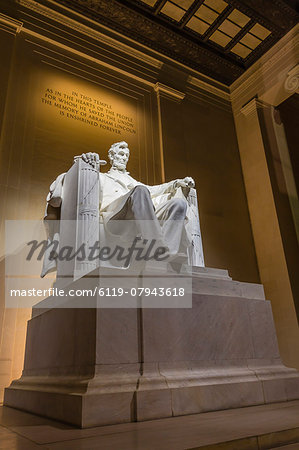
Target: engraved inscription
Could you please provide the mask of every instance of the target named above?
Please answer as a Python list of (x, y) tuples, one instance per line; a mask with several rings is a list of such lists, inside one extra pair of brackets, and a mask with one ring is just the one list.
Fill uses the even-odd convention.
[(69, 93), (56, 90), (51, 88), (47, 88), (44, 93), (41, 99), (42, 104), (57, 110), (57, 113), (64, 118), (75, 121), (79, 121), (89, 126), (95, 127), (116, 134), (120, 134), (127, 133), (136, 134), (136, 127), (133, 117), (119, 112), (115, 106), (100, 99), (101, 98), (90, 97), (76, 91)]

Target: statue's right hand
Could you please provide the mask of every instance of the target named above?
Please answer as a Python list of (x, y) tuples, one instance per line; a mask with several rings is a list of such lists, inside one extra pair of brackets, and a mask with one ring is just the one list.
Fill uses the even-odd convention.
[(89, 152), (87, 153), (83, 153), (81, 156), (82, 160), (88, 164), (89, 164), (94, 168), (99, 169), (100, 165), (105, 165), (106, 163), (106, 161), (100, 159), (99, 155), (97, 153)]
[(82, 160), (88, 164), (89, 164), (94, 168), (95, 168), (99, 167), (100, 163), (100, 159), (98, 154), (97, 153), (89, 152), (87, 153), (83, 153), (81, 156)]

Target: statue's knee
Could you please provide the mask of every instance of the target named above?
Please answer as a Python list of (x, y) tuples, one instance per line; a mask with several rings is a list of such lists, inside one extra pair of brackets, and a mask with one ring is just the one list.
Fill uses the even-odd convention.
[(150, 197), (150, 193), (147, 187), (142, 185), (139, 185), (135, 186), (132, 192), (134, 195), (135, 196), (146, 197)]
[(181, 198), (176, 198), (171, 201), (173, 201), (173, 205), (176, 210), (177, 211), (178, 211), (185, 214), (187, 210), (187, 201), (185, 199)]

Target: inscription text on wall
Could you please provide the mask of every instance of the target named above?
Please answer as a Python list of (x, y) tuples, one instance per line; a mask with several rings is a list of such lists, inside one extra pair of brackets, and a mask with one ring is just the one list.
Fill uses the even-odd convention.
[(59, 91), (48, 87), (41, 99), (42, 103), (56, 109), (59, 114), (67, 119), (81, 122), (93, 127), (98, 127), (107, 131), (120, 135), (124, 132), (134, 134), (136, 134), (136, 129), (134, 119), (130, 116), (119, 112), (110, 104), (105, 102), (98, 98), (93, 98), (75, 91), (70, 94), (65, 92)]

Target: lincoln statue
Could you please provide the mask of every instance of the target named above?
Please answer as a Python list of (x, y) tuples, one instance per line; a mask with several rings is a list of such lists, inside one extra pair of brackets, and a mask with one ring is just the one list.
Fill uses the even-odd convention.
[[(122, 141), (112, 144), (108, 152), (111, 168), (107, 173), (99, 173), (100, 191), (99, 215), (106, 232), (116, 237), (130, 239), (138, 236), (145, 241), (149, 242), (155, 240), (157, 246), (163, 247), (169, 259), (173, 263), (183, 264), (187, 262), (187, 249), (192, 240), (190, 225), (196, 212), (192, 204), (188, 203), (186, 199), (191, 188), (195, 186), (194, 180), (190, 177), (183, 178), (152, 186), (146, 185), (134, 179), (126, 169), (130, 154), (130, 150), (126, 142)], [(63, 185), (65, 174), (61, 174), (52, 184), (47, 199), (46, 219), (53, 218), (58, 218), (56, 214), (63, 200)], [(79, 157), (92, 168), (97, 169), (106, 161), (101, 161), (98, 153), (84, 153)], [(43, 275), (48, 272), (47, 267), (43, 267)]]

